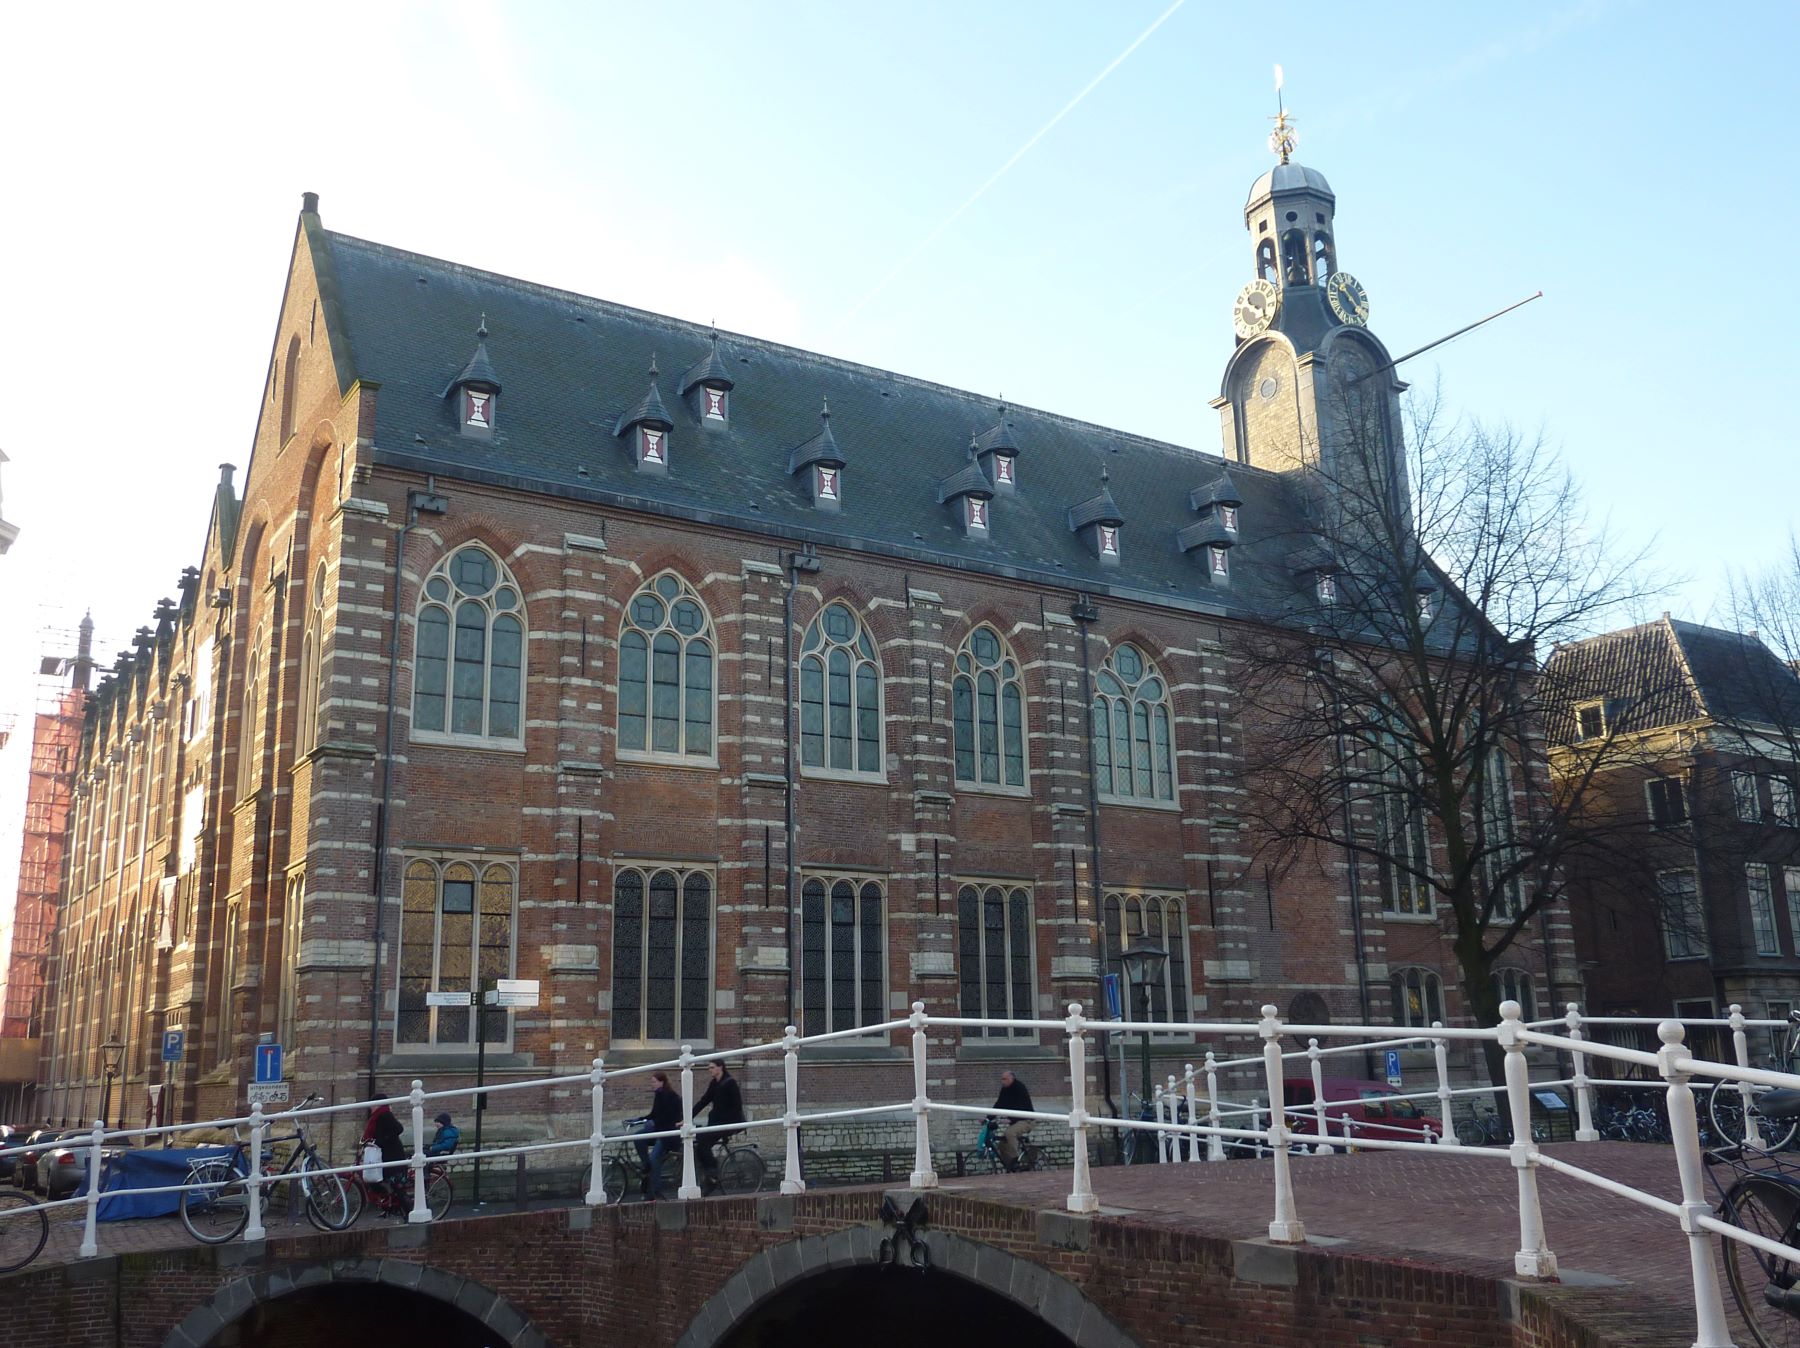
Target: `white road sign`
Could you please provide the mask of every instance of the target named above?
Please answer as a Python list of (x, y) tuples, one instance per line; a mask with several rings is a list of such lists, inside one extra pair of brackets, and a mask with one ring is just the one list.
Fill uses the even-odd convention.
[(247, 1087), (249, 1105), (259, 1104), (266, 1106), (274, 1104), (285, 1105), (290, 1102), (289, 1082), (252, 1084)]
[(494, 990), (484, 995), (486, 1004), (501, 1008), (535, 1008), (539, 1005), (540, 980), (510, 979), (498, 979)]
[(426, 1007), (467, 1007), (471, 1005), (471, 995), (468, 990), (460, 991), (427, 991), (426, 996)]

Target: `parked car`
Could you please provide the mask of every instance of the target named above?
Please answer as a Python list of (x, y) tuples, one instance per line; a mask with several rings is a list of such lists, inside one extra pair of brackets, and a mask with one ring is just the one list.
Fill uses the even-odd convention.
[(25, 1132), (9, 1124), (0, 1124), (0, 1180), (12, 1179), (15, 1173), (16, 1153), (9, 1149), (22, 1144), (25, 1138)]
[(32, 1131), (24, 1140), (25, 1150), (19, 1152), (15, 1163), (14, 1180), (17, 1187), (36, 1192), (39, 1186), (38, 1163), (44, 1151), (62, 1135), (62, 1130), (44, 1127)]
[[(1421, 1109), (1418, 1101), (1394, 1098), (1403, 1093), (1385, 1082), (1345, 1077), (1324, 1077), (1323, 1082), (1327, 1137), (1342, 1139), (1347, 1118), (1352, 1139), (1425, 1142), (1427, 1128), (1435, 1139), (1444, 1137), (1443, 1122)], [(1309, 1077), (1284, 1080), (1284, 1101), (1290, 1111), (1288, 1125), (1295, 1134), (1317, 1135), (1313, 1082)]]
[[(40, 1154), (38, 1162), (38, 1189), (51, 1201), (70, 1196), (81, 1190), (85, 1186), (89, 1161), (88, 1133), (84, 1130), (64, 1133), (56, 1143)], [(103, 1185), (106, 1167), (129, 1142), (118, 1141), (103, 1146), (101, 1151)]]

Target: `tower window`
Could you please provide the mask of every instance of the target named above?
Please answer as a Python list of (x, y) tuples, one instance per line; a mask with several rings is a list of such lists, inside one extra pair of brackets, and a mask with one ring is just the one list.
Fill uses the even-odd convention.
[(1275, 244), (1273, 238), (1263, 238), (1257, 247), (1257, 272), (1258, 278), (1278, 285), (1280, 278), (1276, 259)]
[(1321, 283), (1336, 270), (1334, 250), (1330, 236), (1323, 231), (1315, 232), (1313, 243), (1313, 273), (1316, 280)]
[(1307, 242), (1304, 231), (1296, 229), (1285, 232), (1282, 239), (1282, 263), (1286, 285), (1303, 285), (1309, 283)]

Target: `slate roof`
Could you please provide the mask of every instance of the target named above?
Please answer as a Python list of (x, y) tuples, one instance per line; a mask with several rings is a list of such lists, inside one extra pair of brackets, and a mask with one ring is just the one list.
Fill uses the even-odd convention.
[[(379, 383), (373, 439), (376, 460), (391, 466), (755, 532), (790, 544), (815, 543), (1147, 600), (1194, 611), (1272, 616), (1311, 608), (1311, 597), (1286, 563), (1290, 552), (1313, 542), (1297, 486), (1274, 474), (1234, 463), (1231, 474), (1244, 500), (1230, 590), (1213, 587), (1203, 565), (1182, 553), (1176, 534), (1193, 523), (1188, 494), (1222, 476), (1221, 456), (1123, 433), (1039, 410), (1008, 406), (1002, 420), (1008, 437), (1024, 447), (1018, 488), (993, 502), (990, 537), (969, 539), (940, 505), (938, 486), (966, 470), (970, 440), (996, 428), (994, 399), (737, 334), (720, 334), (735, 384), (728, 428), (706, 432), (684, 402), (664, 411), (673, 424), (671, 469), (666, 476), (643, 475), (613, 447), (615, 430), (640, 411), (651, 356), (688, 370), (707, 359), (714, 343), (711, 328), (438, 260), (316, 227), (304, 232), (334, 286), (333, 341), (353, 352), (355, 377)], [(461, 436), (441, 392), (468, 360), (469, 335), (485, 313), (492, 364), (508, 372), (490, 436)], [(842, 511), (823, 514), (789, 471), (790, 453), (817, 432), (821, 394), (829, 397), (835, 435), (859, 451), (846, 470)], [(1070, 507), (1091, 502), (1096, 461), (1110, 469), (1108, 515), (1130, 521), (1131, 544), (1120, 566), (1104, 565), (1070, 530)], [(1202, 410), (1194, 433), (1216, 441), (1216, 423)]]
[(1546, 668), (1570, 702), (1607, 701), (1611, 725), (1627, 733), (1705, 720), (1738, 727), (1756, 726), (1800, 727), (1800, 679), (1757, 636), (1676, 620), (1666, 615), (1660, 620), (1557, 647)]
[(727, 390), (734, 388), (734, 379), (730, 370), (729, 357), (721, 351), (715, 332), (708, 350), (702, 359), (683, 374), (678, 385), (677, 396), (685, 396), (692, 387), (702, 384)]

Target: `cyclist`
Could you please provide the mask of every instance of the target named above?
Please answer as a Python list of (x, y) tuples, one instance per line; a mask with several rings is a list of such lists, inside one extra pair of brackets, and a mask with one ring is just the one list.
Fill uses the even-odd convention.
[(383, 1164), (380, 1182), (370, 1186), (373, 1191), (385, 1195), (389, 1185), (399, 1177), (402, 1167), (396, 1163), (405, 1161), (405, 1152), (402, 1140), (404, 1127), (385, 1102), (373, 1110), (365, 1127), (363, 1142), (365, 1147), (371, 1144), (378, 1148)]
[[(709, 1062), (710, 1083), (694, 1107), (694, 1117), (710, 1105), (707, 1125), (715, 1127), (731, 1124), (743, 1124), (746, 1120), (739, 1083), (731, 1076), (720, 1059)], [(697, 1138), (697, 1159), (706, 1173), (703, 1185), (708, 1192), (719, 1185), (718, 1162), (714, 1154), (714, 1147), (723, 1149), (732, 1133), (706, 1133)]]
[[(1010, 1114), (1034, 1112), (1034, 1108), (1029, 1091), (1011, 1070), (1004, 1070), (1000, 1076), (1001, 1088), (992, 1109), (1004, 1118)], [(1019, 1159), (1021, 1139), (1031, 1131), (1034, 1119), (1014, 1117), (994, 1140), (995, 1151), (1008, 1171), (1015, 1170)]]
[[(667, 1073), (659, 1070), (652, 1073), (653, 1094), (648, 1119), (636, 1132), (643, 1133), (673, 1131), (682, 1125), (680, 1096), (671, 1088)], [(651, 1142), (639, 1140), (634, 1144), (644, 1168), (643, 1193), (646, 1200), (661, 1197), (661, 1168), (669, 1143), (669, 1138), (659, 1138)]]
[(451, 1115), (447, 1111), (435, 1116), (436, 1131), (426, 1150), (426, 1156), (446, 1156), (452, 1154), (460, 1143), (460, 1130), (454, 1126)]

